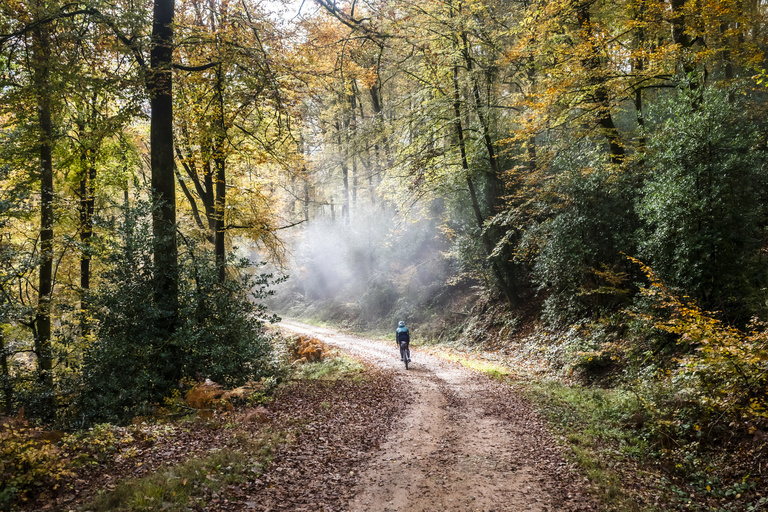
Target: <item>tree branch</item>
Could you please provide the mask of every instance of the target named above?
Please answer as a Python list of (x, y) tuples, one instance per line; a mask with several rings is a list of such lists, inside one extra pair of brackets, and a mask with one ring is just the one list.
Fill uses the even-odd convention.
[(202, 71), (218, 66), (221, 62), (210, 62), (205, 64), (194, 66), (189, 66), (181, 64), (174, 63), (173, 68), (179, 70), (193, 72)]

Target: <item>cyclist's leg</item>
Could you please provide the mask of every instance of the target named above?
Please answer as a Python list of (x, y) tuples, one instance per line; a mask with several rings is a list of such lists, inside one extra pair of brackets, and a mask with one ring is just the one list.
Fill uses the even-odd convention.
[(405, 355), (407, 358), (409, 362), (410, 360), (410, 355), (409, 344), (406, 344), (405, 349), (406, 354)]

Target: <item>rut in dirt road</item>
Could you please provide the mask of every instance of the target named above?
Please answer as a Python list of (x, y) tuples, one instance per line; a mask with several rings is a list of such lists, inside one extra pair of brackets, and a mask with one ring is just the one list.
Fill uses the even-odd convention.
[(402, 390), (409, 394), (409, 407), (382, 446), (378, 456), (361, 469), (355, 495), (348, 505), (348, 511), (403, 511), (426, 512), (457, 511), (571, 511), (597, 509), (573, 470), (559, 455), (559, 447), (527, 403), (515, 395), (509, 387), (463, 369), (456, 364), (412, 350), (411, 369), (406, 371), (399, 359), (399, 351), (394, 342), (386, 344), (285, 320), (281, 325), (285, 330), (309, 335), (381, 366), (399, 368)]

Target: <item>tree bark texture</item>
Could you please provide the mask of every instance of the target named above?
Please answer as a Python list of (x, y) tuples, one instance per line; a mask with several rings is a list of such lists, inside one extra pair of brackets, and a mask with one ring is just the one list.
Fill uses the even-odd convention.
[(37, 359), (38, 379), (46, 390), (53, 391), (53, 358), (51, 346), (51, 309), (53, 285), (53, 241), (54, 211), (53, 207), (54, 193), (52, 152), (53, 138), (52, 109), (50, 81), (50, 48), (47, 32), (43, 24), (34, 29), (33, 38), (34, 85), (37, 93), (39, 130), (39, 144), (40, 212), (40, 250), (38, 292), (38, 303), (34, 327), (34, 348)]
[(155, 279), (155, 298), (158, 306), (167, 312), (161, 328), (172, 332), (178, 313), (178, 287), (179, 273), (177, 257), (178, 253), (176, 238), (176, 207), (173, 144), (172, 65), (173, 24), (175, 4), (174, 0), (155, 0), (153, 12), (153, 29), (152, 36), (153, 44), (150, 55), (150, 69), (147, 79), (151, 110), (150, 137), (151, 184), (154, 205), (153, 212), (153, 220)]

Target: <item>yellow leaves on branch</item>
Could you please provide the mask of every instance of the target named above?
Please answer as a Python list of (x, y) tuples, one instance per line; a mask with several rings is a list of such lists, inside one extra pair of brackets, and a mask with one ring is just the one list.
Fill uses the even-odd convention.
[(713, 409), (748, 419), (768, 420), (768, 398), (765, 392), (768, 380), (768, 325), (753, 319), (749, 332), (745, 332), (723, 323), (712, 314), (701, 309), (691, 300), (686, 297), (680, 298), (669, 290), (651, 268), (634, 258), (628, 258), (639, 265), (650, 281), (650, 286), (642, 290), (642, 294), (654, 301), (660, 312), (637, 316), (659, 330), (677, 336), (678, 344), (683, 354), (678, 361), (678, 368), (668, 376), (679, 382), (697, 382), (699, 400)]
[(0, 480), (0, 508), (4, 499), (24, 498), (27, 492), (37, 486), (47, 484), (56, 489), (61, 478), (72, 475), (68, 465), (68, 461), (62, 457), (61, 451), (46, 437), (46, 433), (40, 428), (30, 426), (26, 421), (20, 418), (6, 420), (0, 424)]

